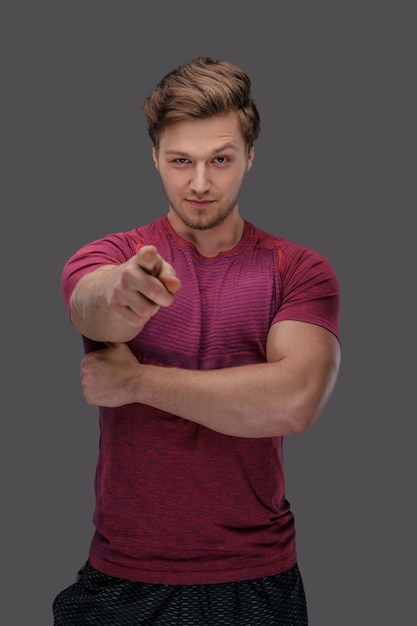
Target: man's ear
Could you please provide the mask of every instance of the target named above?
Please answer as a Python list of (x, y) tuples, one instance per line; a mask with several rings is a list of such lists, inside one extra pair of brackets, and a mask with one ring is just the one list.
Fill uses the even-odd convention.
[(153, 146), (152, 149), (152, 156), (156, 170), (159, 171), (157, 155), (157, 152), (155, 146)]
[(248, 153), (248, 157), (247, 170), (248, 172), (251, 168), (253, 163), (253, 161), (255, 154), (255, 150), (253, 145), (249, 150)]

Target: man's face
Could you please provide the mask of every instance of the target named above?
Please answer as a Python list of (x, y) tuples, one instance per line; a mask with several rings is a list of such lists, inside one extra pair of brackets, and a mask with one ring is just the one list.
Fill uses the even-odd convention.
[(199, 231), (211, 229), (222, 224), (232, 214), (238, 212), (238, 201), (245, 174), (250, 169), (254, 155), (253, 147), (248, 151), (242, 135), (236, 111), (207, 118), (177, 122), (167, 127), (161, 134), (158, 149), (153, 150), (155, 165), (161, 176), (166, 195), (169, 202), (169, 215), (174, 226)]

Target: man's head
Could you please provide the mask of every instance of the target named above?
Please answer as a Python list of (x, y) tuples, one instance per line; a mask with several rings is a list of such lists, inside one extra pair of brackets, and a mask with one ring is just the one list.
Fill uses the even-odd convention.
[(181, 121), (206, 118), (233, 111), (237, 112), (242, 133), (248, 150), (252, 147), (260, 132), (260, 118), (255, 104), (251, 96), (251, 84), (248, 75), (240, 68), (227, 61), (217, 61), (207, 57), (199, 57), (167, 74), (160, 82), (152, 93), (144, 102), (143, 109), (146, 118), (148, 132), (154, 147), (158, 149), (160, 133), (169, 125)]

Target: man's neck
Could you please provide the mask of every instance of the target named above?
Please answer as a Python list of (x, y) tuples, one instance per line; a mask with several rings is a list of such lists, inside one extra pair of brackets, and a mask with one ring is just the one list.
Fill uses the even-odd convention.
[(233, 248), (238, 244), (243, 234), (244, 228), (244, 221), (239, 214), (229, 216), (223, 223), (218, 226), (205, 230), (191, 229), (175, 218), (176, 216), (169, 213), (167, 217), (172, 227), (181, 238), (193, 244), (201, 255), (205, 257), (210, 258), (217, 256), (219, 253), (224, 252)]

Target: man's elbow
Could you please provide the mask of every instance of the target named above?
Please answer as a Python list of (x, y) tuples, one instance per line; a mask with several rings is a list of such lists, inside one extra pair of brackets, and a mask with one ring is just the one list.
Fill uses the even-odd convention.
[(307, 394), (303, 397), (299, 397), (297, 402), (289, 409), (287, 422), (288, 426), (288, 434), (299, 434), (304, 432), (311, 428), (316, 422), (322, 413), (327, 403), (331, 393), (329, 389), (324, 393)]
[(288, 418), (288, 422), (287, 434), (300, 434), (306, 432), (317, 420), (320, 414), (320, 412), (308, 410), (302, 410), (295, 412), (292, 416)]
[(335, 358), (329, 366), (326, 376), (316, 383), (303, 386), (302, 390), (293, 396), (292, 400), (288, 408), (288, 420), (289, 434), (297, 434), (305, 432), (315, 424), (325, 408), (331, 396), (337, 380), (340, 360)]
[(313, 426), (321, 414), (325, 406), (325, 402), (312, 402), (311, 398), (298, 401), (284, 411), (279, 412), (270, 415), (269, 424), (265, 427), (271, 432), (271, 436), (280, 436), (295, 434), (300, 434), (305, 432)]

